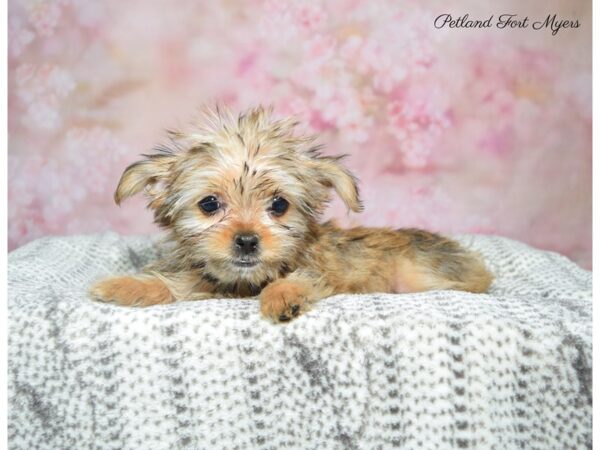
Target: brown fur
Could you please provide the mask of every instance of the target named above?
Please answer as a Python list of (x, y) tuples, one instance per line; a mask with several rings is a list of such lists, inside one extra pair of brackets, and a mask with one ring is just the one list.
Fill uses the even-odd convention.
[(123, 276), (104, 280), (94, 285), (91, 292), (94, 297), (105, 299), (118, 299), (119, 304), (127, 306), (148, 306), (152, 305), (172, 303), (174, 300), (173, 296), (165, 284), (160, 279), (147, 276), (139, 276), (135, 277)]
[[(343, 230), (331, 222), (321, 224), (318, 220), (333, 189), (351, 210), (362, 210), (355, 178), (340, 163), (340, 157), (321, 156), (313, 138), (297, 137), (293, 131), (296, 123), (289, 119), (273, 120), (269, 111), (257, 107), (235, 119), (226, 111), (206, 111), (203, 124), (189, 133), (171, 132), (169, 145), (126, 169), (116, 190), (115, 201), (119, 204), (128, 197), (144, 190), (157, 223), (167, 230), (172, 249), (170, 256), (147, 267), (143, 275), (102, 280), (91, 289), (95, 299), (131, 306), (143, 306), (202, 298), (260, 296), (262, 315), (277, 321), (287, 321), (307, 310), (314, 301), (337, 293), (414, 292), (437, 289), (455, 289), (479, 293), (488, 290), (493, 278), (478, 255), (439, 235), (416, 229), (356, 228)], [(251, 267), (242, 266), (233, 243), (237, 234), (254, 233), (258, 238), (258, 251), (251, 258), (255, 265)], [(219, 208), (213, 213), (204, 212), (197, 203), (208, 196), (218, 198)], [(271, 208), (274, 198), (286, 198), (290, 207), (282, 214), (275, 214)]]

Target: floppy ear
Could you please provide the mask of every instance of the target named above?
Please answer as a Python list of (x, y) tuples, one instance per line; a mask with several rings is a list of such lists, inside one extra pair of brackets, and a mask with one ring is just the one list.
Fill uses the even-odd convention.
[(357, 184), (357, 179), (344, 167), (338, 162), (344, 156), (336, 157), (330, 157), (320, 156), (313, 159), (313, 163), (316, 165), (318, 181), (327, 188), (333, 188), (349, 209), (355, 212), (361, 212), (363, 208), (359, 195)]
[(164, 154), (144, 155), (147, 159), (131, 164), (124, 172), (121, 177), (114, 195), (115, 202), (119, 205), (123, 200), (136, 194), (147, 188), (150, 196), (156, 196), (158, 192), (150, 190), (153, 186), (165, 181), (176, 158), (176, 155), (166, 153)]

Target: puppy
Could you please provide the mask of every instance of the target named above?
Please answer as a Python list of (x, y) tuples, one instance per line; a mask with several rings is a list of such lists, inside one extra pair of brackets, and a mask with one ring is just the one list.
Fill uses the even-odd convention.
[(236, 119), (226, 110), (205, 111), (203, 122), (190, 132), (169, 132), (170, 144), (128, 167), (122, 175), (114, 197), (117, 204), (144, 190), (157, 224), (166, 230), (171, 249), (168, 256), (145, 268), (142, 274), (105, 279), (94, 285), (90, 294), (97, 300), (130, 306), (146, 306), (198, 299), (259, 296), (262, 316), (283, 323), (303, 313), (317, 300), (340, 293), (403, 293), (442, 289), (451, 289), (482, 293), (490, 287), (492, 276), (478, 255), (439, 235), (416, 229), (356, 228), (343, 230), (332, 222), (320, 223), (319, 219), (333, 189), (351, 211), (362, 210), (356, 179), (340, 162), (341, 158), (321, 155), (313, 137), (298, 136), (293, 132), (297, 122), (291, 119), (273, 120), (270, 111), (259, 107), (243, 113)]

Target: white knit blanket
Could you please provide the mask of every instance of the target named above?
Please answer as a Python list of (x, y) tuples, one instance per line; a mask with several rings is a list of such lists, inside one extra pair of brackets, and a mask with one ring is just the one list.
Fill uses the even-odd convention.
[(482, 253), (497, 278), (489, 295), (444, 291), (405, 295), (339, 295), (319, 302), (311, 312), (287, 324), (273, 324), (260, 318), (258, 300), (208, 300), (136, 309), (92, 302), (85, 293), (92, 281), (106, 275), (134, 271), (157, 256), (152, 239), (109, 234), (39, 239), (9, 254), (8, 438), (11, 449), (369, 449), (522, 448), (542, 450), (592, 447), (592, 314), (591, 274), (558, 254), (536, 250), (518, 242), (496, 237), (468, 236), (459, 239)]

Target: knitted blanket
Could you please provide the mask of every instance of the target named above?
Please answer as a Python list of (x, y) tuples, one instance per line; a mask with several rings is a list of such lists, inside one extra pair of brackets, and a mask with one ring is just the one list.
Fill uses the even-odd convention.
[(498, 237), (462, 236), (461, 242), (481, 252), (497, 279), (488, 295), (443, 291), (406, 295), (340, 295), (318, 302), (312, 311), (287, 324), (273, 324), (260, 318), (257, 299), (195, 301), (139, 309), (92, 302), (85, 293), (93, 280), (112, 274), (135, 271), (158, 256), (153, 239), (110, 234), (39, 239), (9, 254), (8, 438), (11, 449), (369, 449), (522, 448), (543, 449), (592, 448), (592, 318), (591, 274), (558, 254), (536, 250), (518, 242)]

